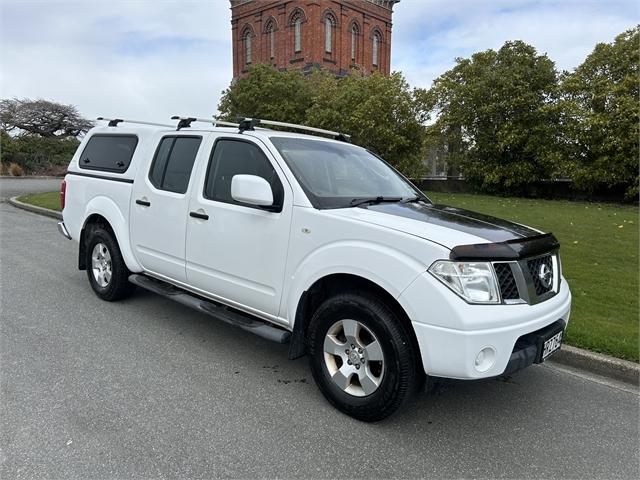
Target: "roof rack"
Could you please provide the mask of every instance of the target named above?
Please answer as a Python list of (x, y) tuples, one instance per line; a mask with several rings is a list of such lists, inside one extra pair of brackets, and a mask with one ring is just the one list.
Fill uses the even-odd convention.
[[(303, 125), (253, 118), (240, 118), (237, 123), (219, 120), (214, 117), (210, 118), (184, 117), (175, 115), (170, 118), (179, 122), (175, 128), (178, 130), (185, 128), (189, 128), (193, 122), (211, 123), (214, 127), (219, 126), (235, 127), (239, 129), (239, 133), (246, 131), (252, 131), (256, 129), (263, 129), (272, 126), (287, 128), (326, 135), (332, 136), (334, 139), (346, 142), (350, 142), (351, 136), (340, 132), (332, 131)], [(108, 126), (113, 127), (117, 127), (119, 123), (129, 123), (153, 126), (174, 128), (174, 125), (135, 120), (127, 119), (98, 117), (97, 120), (108, 121)]]
[(97, 120), (102, 121), (109, 121), (108, 126), (113, 127), (117, 127), (119, 123), (129, 123), (145, 125), (153, 126), (168, 127), (173, 127), (173, 125), (142, 121), (136, 120), (115, 118), (115, 119), (108, 118), (102, 117), (97, 117), (96, 121)]
[(237, 123), (228, 122), (219, 120), (214, 117), (208, 119), (192, 117), (183, 117), (175, 115), (170, 118), (173, 120), (179, 120), (178, 124), (177, 129), (187, 128), (191, 126), (191, 123), (196, 122), (210, 123), (214, 126), (220, 126), (239, 127), (239, 124)]
[(275, 126), (299, 130), (333, 136), (334, 139), (346, 142), (350, 142), (351, 136), (340, 132), (333, 131), (302, 125), (262, 119), (242, 118), (239, 125), (240, 133), (247, 130), (254, 130), (254, 127), (260, 125)]

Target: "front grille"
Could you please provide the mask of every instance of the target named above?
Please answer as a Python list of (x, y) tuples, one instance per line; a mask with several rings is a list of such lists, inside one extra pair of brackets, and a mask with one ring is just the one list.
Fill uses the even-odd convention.
[(552, 257), (551, 254), (528, 260), (527, 264), (535, 289), (537, 295), (539, 296), (552, 291), (554, 283), (554, 274)]
[(515, 300), (520, 298), (515, 278), (510, 264), (506, 263), (493, 263), (494, 269), (497, 276), (499, 286), (501, 294), (503, 300)]

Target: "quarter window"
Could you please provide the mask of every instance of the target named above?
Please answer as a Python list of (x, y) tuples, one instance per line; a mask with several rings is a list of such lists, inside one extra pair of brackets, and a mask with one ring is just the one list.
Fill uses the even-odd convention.
[(173, 136), (171, 137), (164, 137), (161, 141), (156, 151), (149, 173), (149, 181), (158, 189), (183, 194), (187, 190), (193, 166), (201, 141), (201, 137), (183, 136)]
[(128, 168), (137, 145), (138, 139), (135, 135), (98, 135), (90, 137), (80, 157), (79, 163), (79, 167), (83, 169), (98, 170), (110, 172), (121, 173), (125, 172)]
[(228, 203), (241, 204), (231, 197), (231, 183), (234, 176), (241, 174), (254, 175), (264, 178), (271, 186), (274, 199), (274, 208), (278, 210), (282, 208), (284, 193), (282, 184), (275, 170), (263, 152), (255, 145), (246, 141), (230, 140), (223, 139), (216, 142), (207, 173), (205, 184), (204, 197), (208, 199)]

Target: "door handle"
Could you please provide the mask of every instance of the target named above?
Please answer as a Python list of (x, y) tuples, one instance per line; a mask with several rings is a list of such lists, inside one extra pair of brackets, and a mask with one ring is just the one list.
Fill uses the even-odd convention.
[(191, 211), (189, 215), (194, 218), (195, 218), (203, 220), (208, 220), (210, 216), (205, 213), (203, 213)]
[(148, 207), (152, 204), (148, 201), (140, 199), (136, 199), (136, 204), (147, 207)]

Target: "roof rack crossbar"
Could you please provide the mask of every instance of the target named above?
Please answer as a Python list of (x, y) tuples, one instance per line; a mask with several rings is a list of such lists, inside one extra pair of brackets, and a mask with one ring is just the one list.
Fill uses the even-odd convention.
[[(333, 131), (302, 125), (290, 123), (269, 120), (245, 118), (240, 120), (242, 126), (244, 122), (250, 122), (252, 127), (259, 125), (275, 126), (300, 130), (323, 134), (332, 136), (334, 139), (343, 141), (350, 142), (351, 136), (340, 132)], [(251, 130), (254, 128), (246, 128), (246, 130)], [(244, 131), (241, 126), (241, 133)]]
[(182, 128), (190, 127), (191, 123), (196, 122), (208, 123), (213, 125), (214, 127), (218, 126), (239, 127), (238, 123), (223, 121), (219, 120), (214, 117), (208, 119), (204, 118), (188, 117), (182, 117), (176, 115), (170, 118), (173, 120), (179, 120), (178, 126), (178, 130)]
[(167, 127), (173, 127), (173, 125), (142, 121), (129, 119), (125, 119), (115, 118), (115, 119), (103, 117), (97, 117), (96, 121), (97, 120), (102, 121), (108, 121), (108, 126), (113, 127), (117, 127), (119, 123), (128, 123), (146, 125), (152, 126)]

